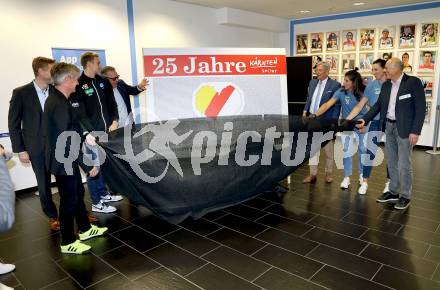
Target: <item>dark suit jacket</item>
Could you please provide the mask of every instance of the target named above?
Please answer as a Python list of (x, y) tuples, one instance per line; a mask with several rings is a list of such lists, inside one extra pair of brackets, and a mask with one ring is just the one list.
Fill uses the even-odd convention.
[[(57, 140), (60, 134), (66, 131), (74, 131), (78, 133), (83, 140), (84, 134), (84, 126), (80, 124), (80, 120), (77, 113), (82, 103), (69, 100), (59, 91), (55, 88), (52, 89), (46, 102), (43, 117), (43, 135), (45, 139), (46, 165), (50, 172), (55, 175), (74, 175), (79, 165), (87, 172), (91, 171), (92, 166), (86, 166), (83, 162), (83, 155), (81, 150), (79, 150), (78, 157), (73, 163), (73, 174), (69, 174), (66, 172), (65, 165), (56, 160), (55, 154), (57, 142)], [(60, 148), (64, 151), (64, 157), (74, 154), (71, 150), (75, 147), (71, 147), (71, 138), (68, 138), (64, 148)]]
[[(9, 132), (12, 145), (13, 152), (17, 153), (27, 151), (30, 157), (41, 155), (44, 151), (44, 142), (42, 138), (42, 117), (43, 113), (39, 99), (36, 91), (33, 82), (30, 83), (13, 90), (9, 108), (8, 121)], [(49, 87), (49, 92), (54, 88)]]
[(127, 114), (130, 114), (132, 110), (131, 107), (130, 99), (130, 95), (137, 95), (143, 91), (137, 88), (137, 86), (131, 86), (127, 84), (122, 80), (119, 80), (118, 85), (117, 83), (117, 88), (122, 97), (127, 108)]
[[(407, 138), (412, 133), (420, 136), (424, 122), (426, 105), (426, 99), (424, 89), (421, 80), (418, 78), (404, 74), (400, 85), (396, 99), (395, 113), (397, 129), (398, 133), (401, 138)], [(388, 80), (383, 85), (377, 102), (364, 117), (366, 124), (372, 120), (380, 112), (380, 123), (382, 131), (385, 131), (386, 119), (392, 86), (392, 82)]]
[[(320, 103), (320, 106), (325, 103), (332, 98), (333, 94), (341, 87), (340, 83), (330, 78), (328, 78), (327, 82), (323, 91), (322, 90), (322, 95)], [(313, 95), (318, 84), (319, 80), (317, 79), (312, 79), (309, 84), (308, 91), (308, 95), (306, 104), (303, 111), (309, 112), (312, 101)], [(333, 107), (329, 109), (326, 113), (322, 115), (323, 118), (334, 119), (338, 119), (340, 114), (341, 105), (337, 102)]]

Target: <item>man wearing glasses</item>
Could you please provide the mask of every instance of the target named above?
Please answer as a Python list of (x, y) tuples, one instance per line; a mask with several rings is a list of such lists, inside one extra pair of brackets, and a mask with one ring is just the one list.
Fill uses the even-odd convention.
[(112, 87), (116, 103), (117, 103), (119, 119), (118, 126), (120, 128), (128, 125), (132, 121), (133, 116), (129, 114), (133, 111), (132, 110), (130, 100), (130, 95), (137, 95), (146, 89), (148, 85), (148, 80), (144, 79), (136, 86), (131, 86), (127, 84), (118, 77), (120, 77), (115, 68), (111, 66), (105, 66), (101, 71), (101, 75), (108, 79)]

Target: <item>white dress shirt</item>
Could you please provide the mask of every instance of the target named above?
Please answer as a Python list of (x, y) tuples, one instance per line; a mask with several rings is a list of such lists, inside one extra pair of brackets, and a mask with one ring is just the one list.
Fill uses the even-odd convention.
[(115, 100), (116, 101), (118, 110), (119, 118), (118, 123), (118, 127), (120, 128), (125, 126), (128, 125), (128, 121), (129, 121), (128, 117), (127, 108), (122, 96), (117, 88), (113, 88)]
[(403, 74), (402, 74), (397, 81), (395, 81), (391, 80), (392, 86), (389, 103), (386, 118), (387, 118), (391, 120), (395, 120), (396, 118), (395, 113), (395, 109), (397, 98), (398, 91), (401, 83), (402, 77), (403, 79)]
[[(312, 99), (309, 111), (310, 113), (315, 114), (319, 108), (319, 104), (320, 104), (323, 93), (328, 79), (328, 76), (327, 78), (321, 81), (322, 80), (319, 80), (312, 97)], [(317, 104), (317, 108), (315, 108), (316, 102)], [(318, 94), (319, 92), (319, 96)]]
[(36, 83), (34, 79), (33, 83), (39, 99), (41, 107), (44, 112), (44, 106), (49, 94), (49, 86), (44, 90), (42, 90)]

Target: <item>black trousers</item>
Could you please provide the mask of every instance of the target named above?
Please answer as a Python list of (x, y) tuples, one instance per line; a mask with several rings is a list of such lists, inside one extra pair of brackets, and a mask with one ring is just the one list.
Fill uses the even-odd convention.
[(52, 197), (51, 186), (51, 176), (45, 165), (45, 158), (44, 154), (37, 156), (30, 156), (31, 164), (36, 177), (39, 195), (40, 200), (43, 212), (50, 218), (58, 218), (58, 214), (56, 206), (53, 201)]
[(82, 233), (90, 229), (90, 224), (88, 218), (87, 211), (84, 202), (84, 190), (79, 169), (74, 167), (74, 175), (72, 176), (56, 175), (56, 182), (59, 190), (60, 200), (59, 218), (62, 238), (61, 244), (66, 245), (75, 241), (76, 237), (74, 229), (74, 219), (76, 221), (78, 228)]

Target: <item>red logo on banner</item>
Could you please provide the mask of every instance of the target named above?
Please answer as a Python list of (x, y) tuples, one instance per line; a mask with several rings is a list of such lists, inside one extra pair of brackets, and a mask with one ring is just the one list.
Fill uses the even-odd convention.
[(195, 91), (193, 95), (193, 107), (198, 116), (215, 117), (222, 115), (236, 115), (240, 113), (244, 106), (244, 98), (242, 92), (236, 85), (231, 83), (217, 82), (218, 83), (205, 83), (200, 85)]

